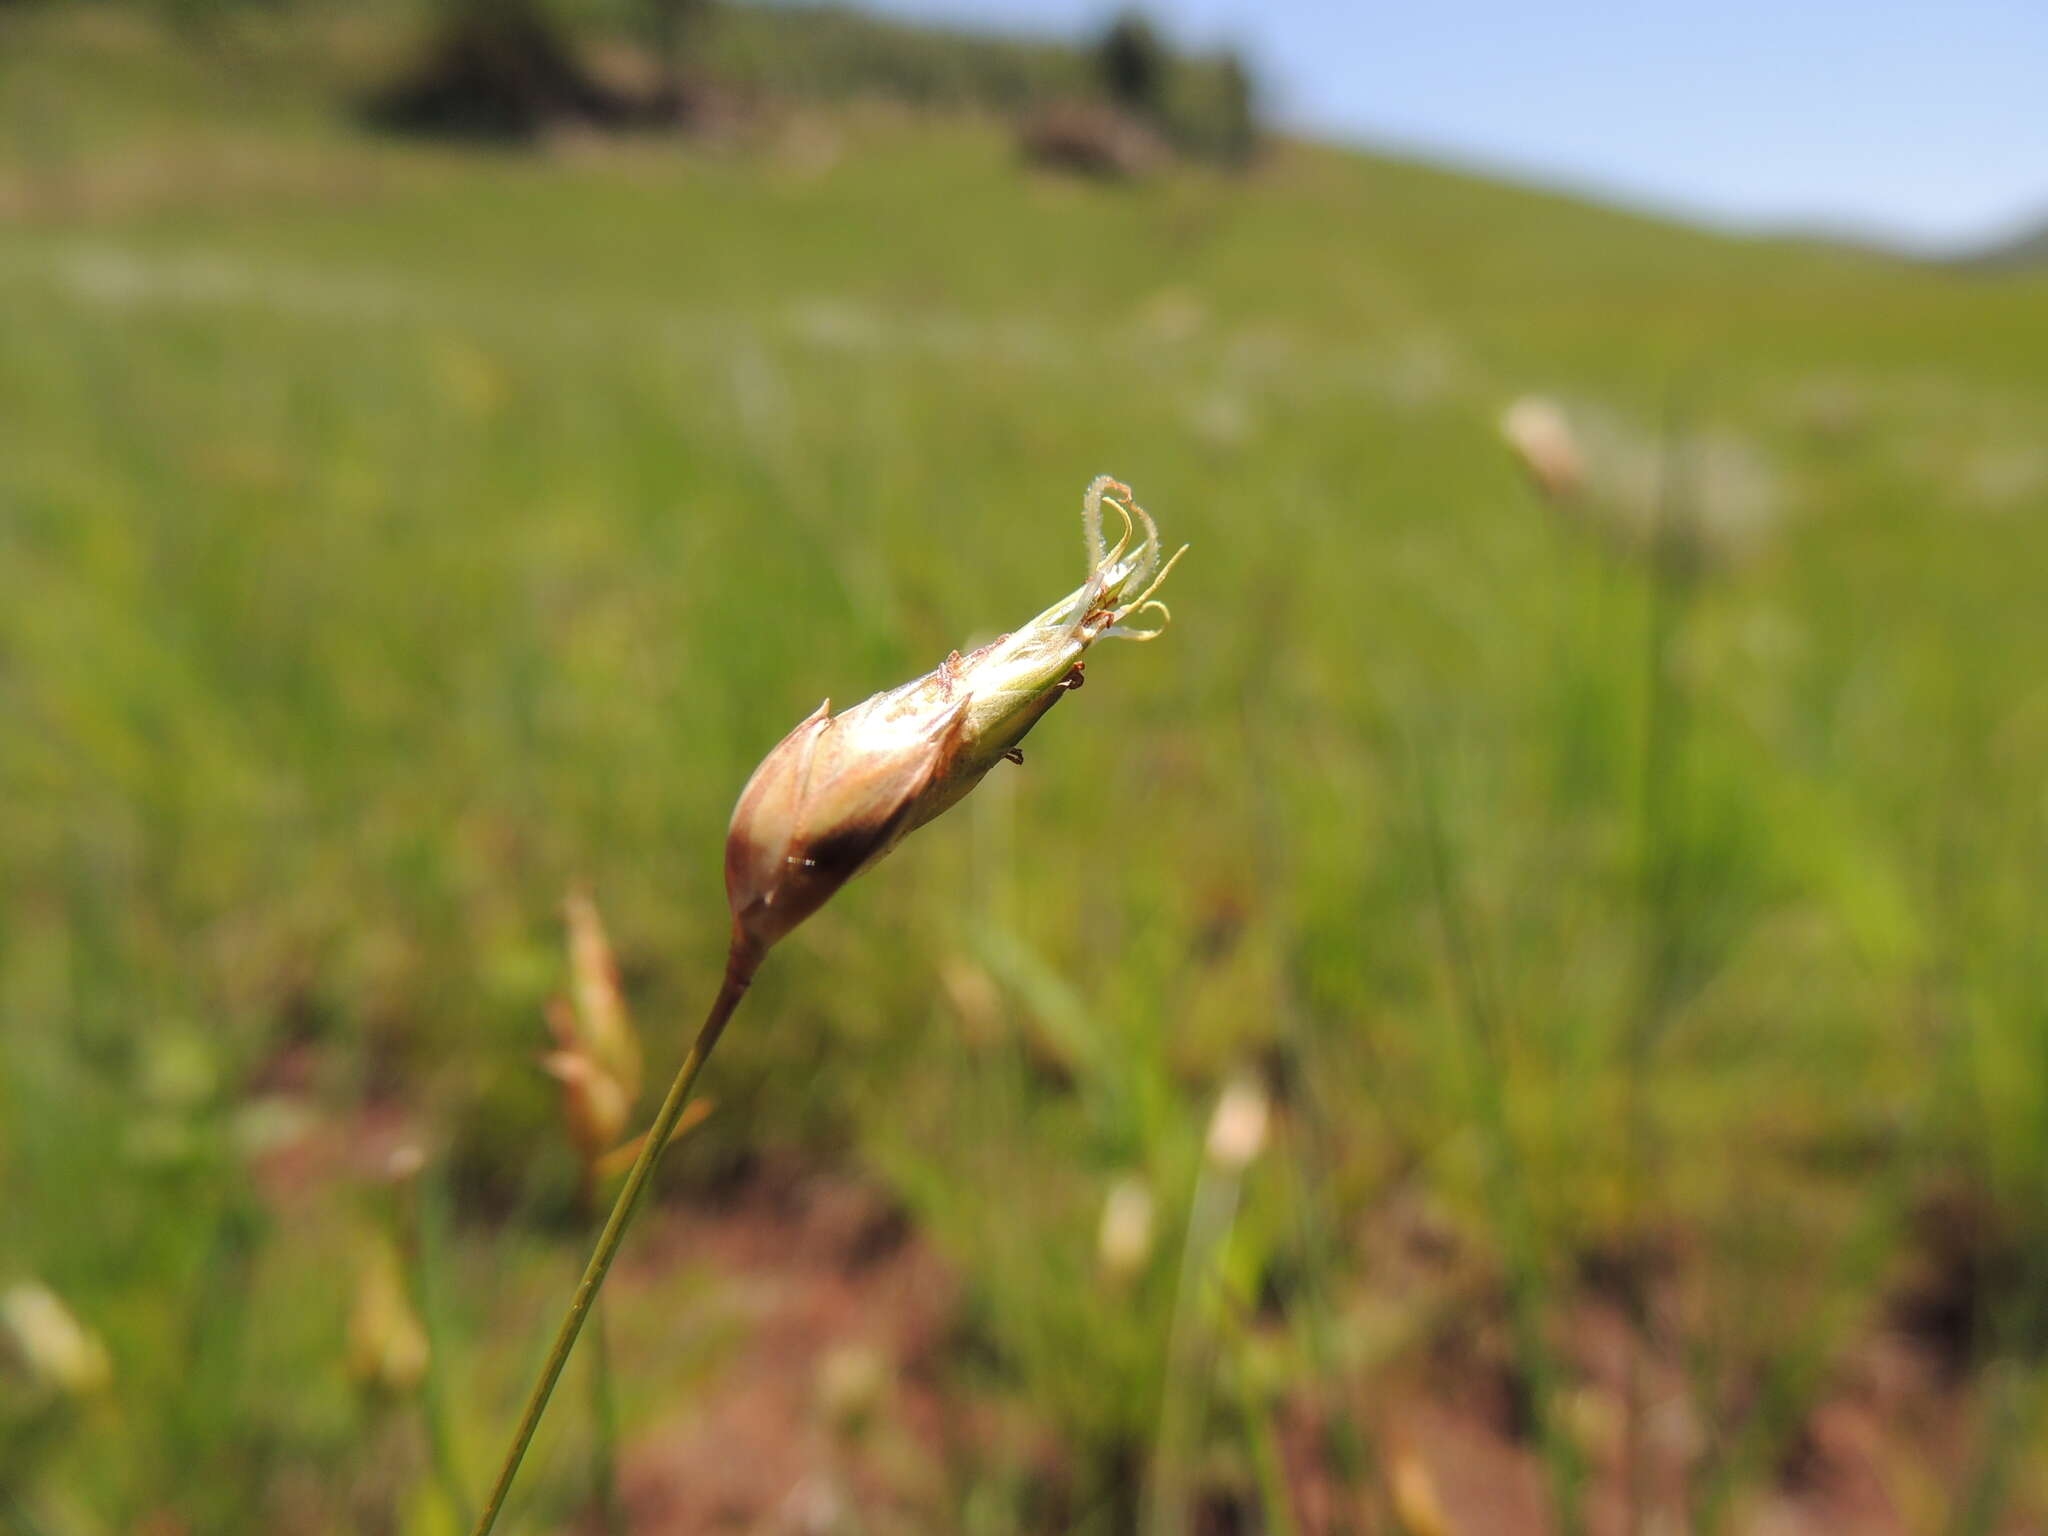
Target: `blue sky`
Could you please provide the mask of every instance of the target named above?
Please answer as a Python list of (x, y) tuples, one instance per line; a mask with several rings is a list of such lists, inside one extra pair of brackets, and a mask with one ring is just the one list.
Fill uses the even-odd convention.
[[(1718, 0), (1692, 4), (1485, 0), (1349, 4), (1342, 0), (1154, 0), (1146, 9), (1175, 38), (1195, 45), (1233, 42), (1250, 54), (1282, 121), (1326, 136), (1377, 143), (1735, 225), (1814, 225), (1935, 248), (1983, 241), (2048, 216), (2048, 0)], [(1118, 7), (1096, 0), (869, 0), (878, 10), (999, 30), (1071, 34), (1096, 28)]]

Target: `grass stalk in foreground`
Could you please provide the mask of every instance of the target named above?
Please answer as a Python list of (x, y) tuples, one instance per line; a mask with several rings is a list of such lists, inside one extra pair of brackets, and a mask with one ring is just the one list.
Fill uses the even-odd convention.
[[(624, 1513), (617, 1487), (618, 1416), (605, 1303), (600, 1296), (593, 1299), (587, 1323), (588, 1337), (583, 1349), (588, 1362), (589, 1407), (593, 1436), (589, 1476), (588, 1507), (602, 1536), (624, 1536)], [(601, 1201), (600, 1169), (594, 1161), (584, 1165), (578, 1202), (582, 1230), (593, 1243), (601, 1233), (605, 1211)], [(618, 1150), (628, 1155), (620, 1161), (620, 1169), (628, 1169), (646, 1147), (644, 1136)], [(686, 1110), (678, 1126), (686, 1127), (691, 1117)], [(457, 1524), (465, 1528), (469, 1522), (465, 1515)], [(691, 1102), (702, 1107), (702, 1099)]]
[[(626, 1526), (617, 1477), (618, 1449), (618, 1416), (611, 1347), (605, 1307), (601, 1297), (594, 1300), (589, 1324), (591, 1336), (585, 1352), (589, 1358), (590, 1406), (594, 1436), (591, 1475), (591, 1501), (603, 1536), (624, 1536)], [(587, 1227), (595, 1231), (602, 1206), (593, 1170), (586, 1170), (581, 1201)]]
[(593, 1302), (590, 1348), (590, 1379), (595, 1442), (592, 1470), (592, 1497), (604, 1536), (623, 1536), (626, 1526), (617, 1483), (617, 1413), (610, 1348), (602, 1299)]
[(760, 958), (760, 949), (736, 934), (721, 989), (673, 1081), (616, 1200), (523, 1411), (505, 1460), (475, 1526), (475, 1536), (485, 1536), (493, 1530), (510, 1488), (555, 1387), (606, 1278), (655, 1167), (689, 1101), (698, 1074), (749, 987)]
[[(1090, 484), (1083, 503), (1083, 530), (1090, 568), (1082, 586), (1016, 630), (964, 656), (956, 652), (930, 673), (833, 715), (828, 700), (769, 751), (742, 791), (727, 835), (724, 876), (734, 926), (723, 985), (641, 1145), (521, 1416), (513, 1441), (474, 1532), (488, 1536), (658, 1160), (684, 1116), (696, 1078), (750, 984), (763, 955), (863, 869), (885, 856), (904, 836), (959, 802), (998, 762), (1022, 763), (1021, 741), (1052, 706), (1083, 682), (1082, 658), (1096, 640), (1109, 636), (1146, 640), (1161, 634), (1170, 615), (1154, 595), (1180, 555), (1165, 556), (1155, 523), (1121, 483), (1103, 475)], [(1113, 544), (1103, 536), (1104, 507), (1115, 513), (1122, 531)], [(1150, 612), (1156, 627), (1131, 624)]]

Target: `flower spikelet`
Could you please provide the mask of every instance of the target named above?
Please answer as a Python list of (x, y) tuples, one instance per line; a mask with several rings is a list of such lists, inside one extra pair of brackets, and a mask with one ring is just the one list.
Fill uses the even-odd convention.
[[(1081, 586), (1016, 630), (965, 655), (955, 652), (931, 672), (833, 716), (828, 699), (768, 754), (743, 790), (732, 820), (726, 855), (727, 890), (739, 938), (757, 952), (778, 941), (850, 879), (888, 853), (904, 836), (956, 804), (1000, 759), (1022, 760), (1018, 744), (1060, 697), (1082, 684), (1082, 658), (1096, 640), (1110, 636), (1150, 640), (1163, 631), (1171, 616), (1154, 595), (1183, 550), (1165, 557), (1156, 525), (1124, 485), (1105, 476), (1090, 484), (1082, 511), (1089, 570)], [(1105, 507), (1122, 526), (1113, 545), (1104, 536)]]

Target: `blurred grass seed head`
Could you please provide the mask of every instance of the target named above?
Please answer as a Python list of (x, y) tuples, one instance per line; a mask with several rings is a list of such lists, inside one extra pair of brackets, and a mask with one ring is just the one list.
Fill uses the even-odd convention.
[(0, 1364), (9, 1368), (0, 1377), (15, 1375), (31, 1397), (85, 1398), (107, 1387), (112, 1377), (111, 1359), (98, 1337), (84, 1326), (53, 1291), (38, 1282), (22, 1281), (0, 1294)]
[(389, 1242), (379, 1241), (364, 1260), (348, 1325), (348, 1372), (361, 1388), (374, 1395), (407, 1396), (421, 1384), (428, 1368), (430, 1347), (426, 1331), (408, 1296), (398, 1254)]
[(1113, 1280), (1125, 1283), (1141, 1271), (1151, 1256), (1156, 1224), (1155, 1203), (1148, 1183), (1140, 1174), (1128, 1173), (1119, 1177), (1111, 1186), (1104, 1203), (1098, 1233), (1098, 1255), (1103, 1272)]
[(1270, 1113), (1269, 1099), (1260, 1084), (1248, 1075), (1232, 1079), (1221, 1095), (1211, 1119), (1206, 1138), (1206, 1154), (1212, 1163), (1226, 1171), (1242, 1171), (1255, 1160), (1263, 1149), (1267, 1137)]
[(1555, 503), (1576, 500), (1584, 492), (1586, 475), (1584, 457), (1562, 408), (1555, 401), (1539, 396), (1527, 396), (1514, 401), (1501, 416), (1500, 433), (1521, 466), (1542, 496)]
[(1780, 476), (1756, 446), (1743, 436), (1724, 430), (1669, 430), (1661, 436), (1643, 431), (1612, 412), (1581, 404), (1569, 409), (1549, 396), (1529, 395), (1513, 401), (1498, 420), (1499, 435), (1541, 498), (1565, 521), (1600, 540), (1625, 559), (1641, 560), (1656, 554), (1661, 543), (1702, 571), (1723, 571), (1746, 564), (1760, 552), (1781, 519), (1785, 498)]
[(618, 1145), (641, 1089), (642, 1054), (619, 984), (614, 954), (596, 904), (587, 891), (575, 888), (564, 901), (571, 983), (570, 996), (551, 998), (546, 1017), (558, 1048), (543, 1057), (543, 1067), (561, 1084), (564, 1124), (583, 1162), (593, 1167)]

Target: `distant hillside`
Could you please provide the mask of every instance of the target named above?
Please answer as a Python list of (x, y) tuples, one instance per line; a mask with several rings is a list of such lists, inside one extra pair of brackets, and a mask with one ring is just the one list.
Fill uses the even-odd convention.
[[(878, 96), (922, 106), (979, 109), (1012, 114), (1106, 93), (1133, 106), (1131, 84), (1119, 88), (1107, 78), (1103, 36), (1087, 33), (1071, 41), (1032, 39), (890, 20), (843, 4), (729, 4), (719, 8), (705, 41), (704, 66), (713, 78), (786, 96), (823, 100)], [(1234, 161), (1247, 152), (1256, 133), (1256, 93), (1247, 62), (1230, 50), (1202, 54), (1175, 49), (1147, 25), (1135, 23), (1136, 64), (1152, 78), (1137, 91), (1151, 100), (1141, 110), (1179, 149), (1200, 156)]]
[(834, 4), (725, 5), (717, 10), (705, 41), (705, 67), (717, 78), (794, 97), (826, 99), (884, 95), (923, 105), (1012, 109), (1093, 87), (1092, 60), (1083, 44), (1014, 38), (898, 21)]
[(2048, 218), (2016, 236), (1996, 243), (1986, 249), (1967, 258), (1964, 264), (1973, 267), (1995, 269), (2018, 269), (2048, 266)]

